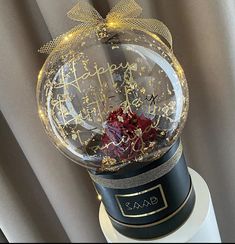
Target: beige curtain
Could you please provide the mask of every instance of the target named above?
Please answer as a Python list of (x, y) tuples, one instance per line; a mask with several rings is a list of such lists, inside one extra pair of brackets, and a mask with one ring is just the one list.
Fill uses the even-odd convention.
[[(37, 49), (47, 41), (72, 27), (74, 23), (66, 18), (66, 12), (77, 2), (73, 0), (0, 0), (0, 165), (0, 242), (4, 240), (4, 236), (11, 242), (103, 242), (104, 238), (100, 229), (98, 219), (98, 202), (90, 180), (85, 170), (65, 158), (52, 146), (44, 132), (38, 118), (35, 97), (35, 89), (38, 72), (46, 57), (37, 53)], [(189, 117), (183, 135), (183, 140), (188, 164), (202, 175), (210, 187), (220, 230), (223, 241), (230, 242), (235, 241), (235, 176), (235, 68), (235, 0), (141, 0), (137, 1), (144, 7), (144, 15), (150, 17), (157, 17), (168, 25), (174, 37), (174, 47), (175, 53), (184, 68), (189, 84), (191, 101)], [(93, 0), (94, 4), (104, 16), (109, 8), (117, 1)]]

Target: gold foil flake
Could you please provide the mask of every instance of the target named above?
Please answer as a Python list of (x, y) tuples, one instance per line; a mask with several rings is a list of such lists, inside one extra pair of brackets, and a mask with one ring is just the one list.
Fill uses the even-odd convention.
[(146, 93), (146, 90), (143, 86), (140, 90), (141, 93), (144, 94)]
[(108, 156), (105, 156), (102, 161), (102, 164), (107, 166), (107, 165), (111, 166), (116, 164), (116, 159), (112, 158)]
[(84, 103), (88, 104), (89, 102), (89, 97), (88, 96), (84, 96), (82, 99)]
[(72, 139), (75, 140), (78, 138), (77, 134), (73, 133), (72, 135)]
[(142, 137), (142, 130), (141, 129), (137, 129), (136, 131), (135, 129), (135, 135), (136, 133), (137, 137)]
[(124, 122), (124, 120), (122, 116), (118, 116), (118, 121), (120, 122)]

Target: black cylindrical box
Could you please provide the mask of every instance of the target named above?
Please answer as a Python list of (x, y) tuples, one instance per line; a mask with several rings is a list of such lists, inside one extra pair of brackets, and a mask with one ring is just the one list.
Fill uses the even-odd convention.
[(153, 162), (142, 167), (136, 168), (132, 165), (114, 173), (108, 173), (96, 174), (93, 172), (89, 172), (98, 193), (101, 197), (106, 210), (115, 229), (126, 236), (137, 239), (148, 239), (160, 237), (169, 234), (181, 226), (189, 217), (193, 209), (195, 201), (195, 194), (183, 153), (181, 141), (179, 139), (164, 156)]

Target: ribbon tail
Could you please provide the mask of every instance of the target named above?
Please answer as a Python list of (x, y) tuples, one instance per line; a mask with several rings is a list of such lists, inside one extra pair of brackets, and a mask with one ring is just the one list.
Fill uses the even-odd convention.
[(162, 22), (156, 19), (143, 19), (135, 18), (129, 19), (129, 18), (121, 21), (124, 28), (141, 30), (144, 31), (148, 31), (157, 35), (164, 38), (164, 40), (163, 40), (160, 38), (162, 41), (166, 43), (166, 41), (168, 45), (171, 49), (173, 48), (173, 44), (172, 37), (171, 33), (166, 25)]
[(103, 20), (102, 16), (99, 13), (89, 2), (85, 2), (84, 0), (78, 0), (78, 2), (67, 14), (68, 17), (73, 20), (82, 22), (83, 23), (98, 23)]
[(84, 32), (90, 31), (91, 27), (92, 29), (95, 28), (90, 26), (92, 25), (83, 24), (82, 25), (76, 26), (69, 31), (57, 37), (51, 41), (42, 46), (38, 51), (39, 53), (48, 54), (50, 54), (54, 49), (54, 51), (63, 50), (71, 46), (71, 45), (79, 34), (83, 33)]
[(120, 0), (111, 10), (107, 16), (107, 20), (111, 21), (114, 20), (119, 20), (123, 18), (134, 18), (139, 16), (142, 12), (142, 8), (133, 0)]

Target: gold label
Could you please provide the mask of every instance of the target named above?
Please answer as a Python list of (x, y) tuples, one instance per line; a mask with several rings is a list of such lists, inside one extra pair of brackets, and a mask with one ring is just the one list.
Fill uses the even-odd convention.
[(130, 194), (120, 195), (115, 195), (118, 204), (120, 209), (123, 216), (135, 218), (148, 216), (159, 212), (167, 208), (168, 206), (163, 189), (161, 184), (159, 184), (159, 185), (143, 191)]

